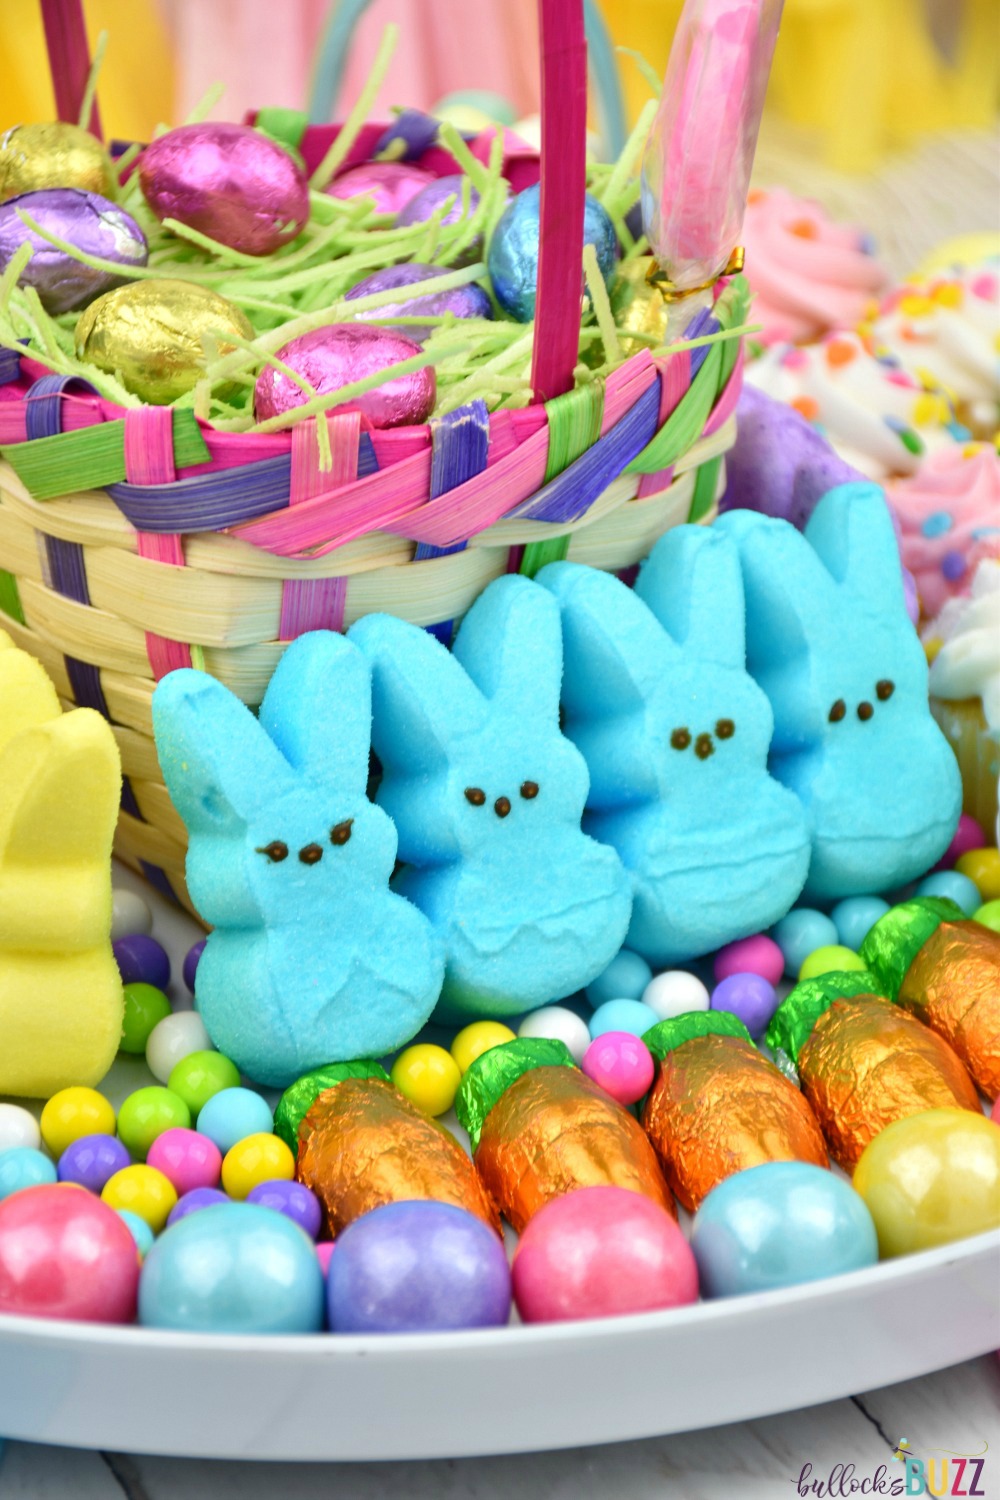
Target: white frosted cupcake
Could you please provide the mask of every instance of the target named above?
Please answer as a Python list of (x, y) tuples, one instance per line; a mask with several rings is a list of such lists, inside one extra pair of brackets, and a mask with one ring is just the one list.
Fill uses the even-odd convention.
[(925, 646), (931, 662), (929, 685), (932, 711), (954, 750), (962, 773), (964, 809), (988, 832), (995, 826), (998, 815), (998, 781), (1000, 777), (1000, 562), (986, 559), (977, 567), (969, 597), (950, 600), (925, 635)]

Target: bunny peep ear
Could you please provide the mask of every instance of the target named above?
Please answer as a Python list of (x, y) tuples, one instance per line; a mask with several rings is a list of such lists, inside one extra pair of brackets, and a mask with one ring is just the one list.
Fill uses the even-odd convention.
[(110, 725), (94, 710), (80, 708), (14, 736), (0, 756), (0, 864), (7, 861), (36, 866), (88, 865), (109, 861), (120, 796), (121, 776), (119, 753)]
[(739, 555), (734, 541), (721, 532), (697, 525), (684, 525), (673, 528), (660, 538), (642, 567), (634, 590), (678, 644), (696, 658), (743, 670), (746, 661), (744, 593)]
[(349, 640), (358, 647), (370, 666), (372, 693), (372, 744), (383, 765), (403, 774), (419, 774), (448, 762), (453, 742), (470, 730), (478, 729), (485, 720), (486, 706), (483, 697), (452, 653), (427, 631), (389, 615), (375, 614), (361, 618), (349, 631)]
[(159, 761), (171, 799), (191, 832), (226, 832), (242, 826), (252, 819), (266, 802), (273, 801), (296, 784), (290, 767), (248, 708), (217, 680), (203, 672), (182, 668), (163, 677), (153, 694), (153, 724)]
[(904, 597), (898, 544), (884, 492), (879, 486), (865, 481), (839, 485), (822, 497), (805, 529), (805, 536), (835, 581), (848, 593), (863, 601), (868, 610), (896, 615), (903, 606)]
[(371, 731), (371, 685), (369, 665), (356, 645), (332, 631), (314, 631), (300, 637), (287, 647), (270, 681), (259, 713), (259, 722), (293, 768), (309, 778), (334, 783), (344, 791), (363, 795), (367, 785)]
[(60, 717), (61, 709), (55, 688), (41, 665), (35, 658), (17, 648), (5, 632), (0, 631), (0, 750), (19, 732)]
[(550, 593), (524, 577), (509, 574), (492, 582), (464, 618), (453, 647), (453, 654), (485, 697), (528, 719), (557, 724), (562, 673), (562, 640), (559, 605)]
[[(819, 650), (835, 628), (835, 591), (829, 574), (804, 536), (787, 522), (744, 511), (733, 511), (718, 519), (714, 527), (735, 544), (739, 554), (744, 584), (748, 663), (751, 674), (760, 678), (803, 655), (814, 643)], [(822, 623), (823, 641), (813, 641), (818, 621)]]

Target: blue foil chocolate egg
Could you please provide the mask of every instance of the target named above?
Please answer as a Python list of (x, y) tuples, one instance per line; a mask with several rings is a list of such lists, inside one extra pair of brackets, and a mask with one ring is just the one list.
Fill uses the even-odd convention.
[[(538, 275), (540, 223), (540, 186), (536, 184), (519, 193), (511, 202), (498, 222), (490, 244), (487, 265), (497, 300), (504, 311), (517, 321), (528, 322), (534, 318)], [(586, 194), (585, 203), (583, 244), (594, 244), (600, 270), (606, 284), (610, 281), (617, 259), (617, 240), (612, 220), (600, 202)], [(581, 292), (584, 287), (581, 269)]]
[(80, 308), (126, 279), (110, 270), (97, 270), (77, 260), (27, 227), (20, 214), (27, 213), (38, 225), (85, 253), (125, 267), (145, 266), (148, 256), (146, 240), (136, 220), (111, 201), (95, 193), (72, 188), (54, 188), (32, 191), (9, 199), (0, 206), (0, 274), (23, 243), (30, 243), (33, 255), (19, 278), (21, 285), (34, 287), (48, 313), (57, 314)]
[[(486, 292), (479, 286), (473, 283), (440, 292), (411, 297), (401, 296), (398, 300), (368, 311), (358, 311), (357, 320), (387, 319), (393, 315), (415, 316), (423, 313), (437, 317), (450, 312), (457, 318), (493, 318), (492, 305)], [(353, 300), (397, 288), (402, 289), (411, 285), (448, 274), (445, 268), (419, 263), (409, 263), (382, 269), (356, 283), (346, 294), (346, 300)], [(398, 325), (398, 332), (421, 343), (433, 330), (431, 325)], [(380, 326), (389, 327), (396, 326), (386, 323)]]

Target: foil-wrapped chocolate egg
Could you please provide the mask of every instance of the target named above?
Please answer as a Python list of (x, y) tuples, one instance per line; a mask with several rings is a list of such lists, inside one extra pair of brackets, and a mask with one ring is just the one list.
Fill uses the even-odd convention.
[[(463, 217), (463, 186), (466, 180), (462, 174), (453, 174), (435, 179), (412, 198), (400, 212), (397, 222), (399, 226), (406, 226), (427, 221), (448, 197), (455, 196), (455, 202), (442, 218), (442, 225), (458, 223)], [(469, 182), (469, 214), (474, 213), (479, 203), (479, 192)]]
[[(540, 186), (536, 184), (522, 191), (510, 203), (498, 222), (490, 244), (487, 263), (496, 298), (504, 310), (517, 321), (526, 322), (534, 319), (539, 257), (540, 221)], [(588, 194), (585, 199), (583, 244), (594, 244), (598, 265), (606, 284), (610, 279), (617, 261), (617, 240), (613, 222), (601, 204)], [(581, 271), (581, 292), (585, 285)]]
[(370, 162), (347, 170), (330, 184), (327, 190), (328, 194), (339, 199), (366, 196), (373, 198), (377, 214), (396, 216), (421, 191), (436, 181), (432, 174), (408, 162)]
[(126, 267), (146, 265), (148, 255), (145, 237), (135, 220), (123, 210), (100, 195), (75, 189), (53, 188), (20, 195), (0, 205), (0, 274), (23, 243), (32, 245), (32, 257), (19, 278), (20, 284), (34, 287), (44, 307), (53, 315), (79, 308), (125, 279), (108, 270), (97, 270), (50, 243), (25, 225), (20, 214), (26, 213), (43, 228), (85, 253)]
[(221, 354), (239, 347), (227, 341), (227, 334), (250, 340), (255, 332), (243, 313), (225, 298), (197, 284), (166, 278), (141, 281), (109, 291), (86, 308), (75, 328), (76, 357), (118, 377), (128, 390), (150, 404), (167, 404), (192, 389), (204, 373), (205, 353), (202, 338), (211, 334)]
[[(472, 283), (444, 291), (400, 299), (368, 311), (358, 311), (357, 320), (380, 320), (396, 315), (414, 316), (425, 314), (437, 317), (451, 312), (457, 318), (493, 318), (492, 305), (486, 292), (479, 285)], [(448, 274), (444, 268), (420, 263), (408, 263), (379, 270), (355, 284), (346, 294), (347, 301), (394, 289), (401, 288)], [(432, 325), (405, 324), (397, 330), (417, 342), (423, 342), (433, 330)]]
[[(307, 381), (317, 394), (328, 394), (412, 357), (419, 351), (413, 341), (395, 331), (356, 324), (335, 324), (320, 328), (291, 341), (277, 352), (280, 359)], [(430, 414), (436, 397), (436, 380), (432, 367), (388, 379), (365, 394), (346, 400), (336, 411), (360, 410), (377, 429), (424, 422)], [(304, 404), (311, 398), (285, 374), (270, 366), (262, 371), (256, 382), (253, 405), (259, 422)]]
[(0, 202), (21, 194), (47, 188), (74, 188), (111, 197), (115, 188), (115, 179), (110, 159), (100, 142), (86, 130), (66, 122), (18, 124), (0, 133)]
[(278, 142), (249, 126), (204, 121), (175, 129), (151, 142), (138, 161), (139, 180), (148, 205), (160, 220), (171, 218), (237, 251), (256, 256), (271, 254), (299, 234), (309, 216), (308, 181), (302, 168)]

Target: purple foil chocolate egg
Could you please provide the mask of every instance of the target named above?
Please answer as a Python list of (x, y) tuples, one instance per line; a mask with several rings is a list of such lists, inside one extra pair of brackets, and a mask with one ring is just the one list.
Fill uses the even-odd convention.
[[(278, 351), (279, 358), (305, 379), (318, 394), (328, 394), (418, 354), (418, 346), (410, 339), (395, 331), (355, 324), (334, 324), (300, 336)], [(336, 411), (360, 410), (376, 429), (420, 423), (428, 418), (436, 397), (436, 378), (430, 367), (389, 379), (362, 395), (345, 401)], [(258, 376), (254, 396), (255, 413), (259, 422), (307, 403), (308, 395), (284, 374), (269, 366)]]
[[(375, 309), (356, 313), (358, 320), (386, 319), (394, 315), (415, 316), (421, 314), (440, 316), (450, 312), (457, 318), (492, 318), (493, 314), (489, 297), (481, 287), (473, 283), (445, 291), (408, 298), (404, 297)], [(346, 294), (346, 300), (352, 300), (446, 275), (446, 268), (417, 263), (410, 263), (382, 269), (356, 283)], [(421, 343), (433, 331), (432, 326), (406, 324), (399, 327), (398, 332)]]
[(433, 174), (409, 163), (385, 162), (371, 162), (349, 169), (331, 183), (326, 192), (339, 199), (347, 199), (358, 196), (368, 196), (374, 199), (377, 214), (396, 216), (418, 194), (436, 181)]
[(90, 192), (69, 188), (52, 188), (21, 194), (0, 205), (0, 274), (23, 243), (32, 245), (32, 257), (20, 277), (20, 284), (34, 287), (47, 311), (57, 314), (82, 307), (126, 278), (112, 272), (89, 267), (27, 228), (19, 214), (28, 213), (35, 222), (82, 252), (124, 266), (144, 266), (148, 258), (146, 239), (135, 220), (108, 199)]
[[(411, 199), (401, 211), (397, 222), (399, 226), (406, 226), (427, 221), (448, 197), (454, 196), (456, 200), (441, 221), (445, 226), (456, 223), (463, 218), (463, 185), (466, 180), (462, 174), (454, 174), (435, 179)], [(469, 214), (473, 213), (479, 204), (479, 192), (469, 183)]]
[(309, 217), (308, 182), (304, 171), (287, 151), (274, 140), (249, 126), (212, 122), (181, 126), (152, 141), (138, 161), (139, 180), (148, 205), (161, 221), (171, 217), (233, 249), (258, 257), (270, 254), (296, 237)]

